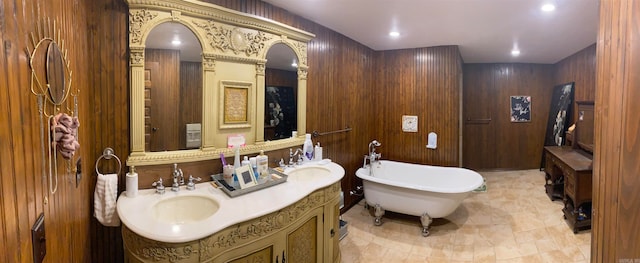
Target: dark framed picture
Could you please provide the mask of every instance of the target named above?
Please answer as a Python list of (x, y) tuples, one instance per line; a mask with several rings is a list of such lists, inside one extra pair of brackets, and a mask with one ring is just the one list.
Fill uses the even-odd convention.
[(252, 186), (257, 185), (257, 182), (253, 172), (253, 170), (250, 165), (247, 165), (236, 168), (235, 171), (241, 189), (247, 188)]
[(511, 114), (511, 122), (531, 122), (531, 96), (510, 96)]
[(544, 145), (549, 146), (555, 145), (560, 146), (565, 144), (565, 134), (572, 121), (572, 114), (574, 91), (574, 82), (555, 86), (552, 94), (549, 114)]

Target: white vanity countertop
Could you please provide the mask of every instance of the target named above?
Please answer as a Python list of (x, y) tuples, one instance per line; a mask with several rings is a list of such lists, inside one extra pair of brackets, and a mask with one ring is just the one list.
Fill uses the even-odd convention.
[[(174, 192), (167, 186), (165, 194), (155, 194), (155, 188), (151, 189), (140, 190), (135, 198), (127, 197), (124, 191), (119, 197), (117, 203), (117, 211), (122, 223), (138, 235), (154, 240), (169, 243), (177, 243), (193, 241), (209, 236), (229, 226), (274, 212), (293, 204), (316, 190), (326, 187), (342, 179), (345, 172), (341, 165), (331, 162), (323, 165), (311, 163), (300, 167), (319, 166), (331, 170), (331, 175), (318, 176), (312, 180), (299, 180), (293, 175), (289, 175), (286, 182), (267, 188), (240, 196), (231, 198), (220, 189), (213, 187), (210, 182), (196, 184), (196, 190), (189, 191), (182, 185), (179, 192)], [(219, 205), (218, 211), (209, 218), (196, 222), (181, 224), (173, 224), (159, 221), (154, 218), (153, 205), (159, 201), (180, 195), (201, 195), (208, 196), (216, 200)]]

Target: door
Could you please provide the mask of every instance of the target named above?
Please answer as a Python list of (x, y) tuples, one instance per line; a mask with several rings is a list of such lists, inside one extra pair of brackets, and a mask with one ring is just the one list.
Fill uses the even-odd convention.
[[(167, 63), (153, 62), (145, 62), (145, 151), (150, 151), (154, 152), (172, 150), (177, 150), (179, 141), (178, 136), (178, 117), (179, 112), (175, 110), (170, 110), (178, 106), (179, 98), (179, 81), (178, 68), (164, 66)], [(174, 105), (174, 107), (168, 107), (165, 105)]]
[(495, 137), (496, 132), (493, 110), (494, 90), (494, 81), (493, 77), (495, 68), (481, 64), (479, 65), (470, 64), (465, 66), (463, 85), (463, 118), (464, 122), (463, 133), (463, 167), (474, 169), (482, 169), (495, 168), (497, 164), (497, 159)]

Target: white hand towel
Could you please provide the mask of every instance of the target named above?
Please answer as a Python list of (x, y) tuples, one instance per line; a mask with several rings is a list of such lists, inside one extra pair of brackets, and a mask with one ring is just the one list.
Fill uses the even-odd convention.
[(120, 225), (120, 220), (116, 208), (118, 180), (118, 174), (98, 174), (94, 195), (94, 215), (98, 220), (101, 223), (105, 226), (113, 226), (115, 227)]

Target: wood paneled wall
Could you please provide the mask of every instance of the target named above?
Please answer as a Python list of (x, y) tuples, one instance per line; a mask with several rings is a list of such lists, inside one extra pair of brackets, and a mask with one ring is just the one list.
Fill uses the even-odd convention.
[[(90, 205), (90, 190), (95, 181), (92, 171), (93, 138), (90, 114), (93, 110), (89, 97), (92, 87), (87, 71), (92, 61), (88, 58), (87, 28), (86, 21), (87, 13), (83, 0), (18, 0), (0, 2), (0, 35), (2, 51), (0, 55), (0, 126), (0, 222), (0, 262), (34, 262), (30, 229), (42, 212), (45, 216), (46, 250), (45, 262), (90, 262), (90, 251), (89, 220), (91, 216)], [(30, 91), (31, 79), (27, 48), (34, 49), (31, 39), (32, 32), (35, 41), (39, 41), (43, 29), (48, 28), (44, 36), (54, 37), (52, 30), (53, 22), (64, 44), (70, 68), (73, 73), (71, 90), (79, 89), (79, 141), (81, 148), (75, 155), (74, 160), (82, 159), (82, 178), (77, 187), (74, 172), (75, 162), (66, 162), (59, 154), (54, 167), (57, 172), (58, 188), (54, 195), (49, 192), (48, 173), (48, 164), (41, 149), (48, 146), (49, 142), (42, 142), (41, 127), (47, 127), (47, 117), (41, 123), (36, 96)], [(74, 108), (70, 96), (62, 108)], [(51, 27), (45, 26), (47, 21), (51, 23)], [(65, 109), (67, 114), (73, 114)]]
[(145, 74), (149, 78), (145, 77), (145, 150), (150, 151), (157, 152), (183, 149), (184, 144), (180, 145), (180, 112), (178, 111), (181, 99), (180, 74), (180, 51), (167, 49), (145, 49)]
[[(93, 197), (95, 178), (93, 169), (97, 159), (105, 147), (111, 147), (124, 165), (130, 151), (129, 110), (130, 93), (129, 89), (128, 20), (128, 9), (123, 0), (94, 0), (85, 2), (87, 9), (87, 33), (91, 63), (83, 70), (91, 82), (92, 87), (88, 92), (90, 104), (87, 115), (91, 115), (90, 122), (86, 127), (90, 127), (93, 135), (91, 150), (87, 158), (87, 176), (93, 180), (89, 195)], [(91, 259), (83, 262), (104, 263), (122, 262), (124, 258), (122, 239), (120, 227), (103, 227), (92, 215), (87, 217), (80, 217), (76, 220), (90, 220), (91, 226), (91, 238), (90, 247)], [(120, 173), (119, 192), (125, 191), (125, 174), (128, 168), (124, 167)], [(114, 163), (102, 161), (100, 165), (101, 171), (112, 171), (116, 170)], [(93, 198), (89, 198), (89, 202), (93, 208)]]
[[(540, 167), (544, 139), (550, 105), (550, 100), (553, 89), (553, 65), (543, 64), (465, 64), (464, 69), (464, 147), (464, 153), (463, 162), (465, 167), (476, 169), (531, 169)], [(510, 122), (510, 97), (518, 95), (532, 96), (531, 122)]]
[[(554, 85), (558, 85), (564, 83), (575, 82), (574, 91), (574, 109), (577, 109), (576, 101), (595, 101), (596, 87), (596, 43), (554, 64), (555, 70), (554, 68), (555, 78)], [(578, 114), (577, 110), (573, 110), (573, 120), (577, 119)]]
[(597, 65), (595, 107), (595, 137), (593, 191), (592, 262), (634, 262), (640, 260), (640, 176), (640, 123), (637, 115), (640, 110), (637, 100), (640, 96), (640, 29), (640, 2), (633, 0), (600, 1), (600, 20), (596, 56)]
[[(383, 158), (413, 163), (448, 166), (458, 166), (460, 157), (460, 103), (462, 88), (462, 60), (457, 46), (435, 47), (378, 52), (376, 58), (375, 84), (369, 99), (374, 108), (370, 113), (363, 116), (370, 122), (370, 139), (376, 139), (383, 144), (378, 151), (382, 153)], [(402, 132), (402, 115), (413, 115), (418, 116), (418, 132)], [(427, 137), (430, 132), (434, 132), (438, 135), (437, 150), (427, 149)], [(365, 147), (363, 153), (367, 154)]]
[(202, 87), (203, 79), (202, 62), (187, 62), (183, 61), (180, 65), (180, 93), (179, 97), (180, 101), (179, 110), (180, 108), (179, 129), (178, 135), (179, 139), (178, 147), (181, 149), (186, 149), (186, 125), (192, 123), (202, 123), (203, 101), (202, 93), (203, 91)]
[[(120, 228), (105, 228), (92, 217), (93, 192), (95, 181), (94, 165), (105, 147), (112, 147), (123, 162), (128, 158), (129, 144), (128, 8), (122, 0), (19, 0), (4, 2), (0, 10), (4, 53), (0, 53), (0, 64), (5, 77), (0, 82), (0, 109), (8, 115), (0, 120), (3, 127), (18, 127), (0, 130), (1, 190), (0, 215), (3, 225), (0, 229), (0, 262), (32, 262), (29, 230), (40, 211), (46, 214), (48, 242), (47, 262), (122, 262), (123, 256)], [(308, 47), (309, 62), (307, 130), (323, 132), (351, 127), (353, 131), (324, 136), (317, 138), (324, 146), (325, 157), (344, 165), (346, 174), (341, 187), (347, 193), (359, 184), (353, 173), (361, 166), (369, 141), (379, 139), (383, 144), (380, 150), (385, 158), (411, 162), (445, 165), (456, 165), (459, 161), (459, 108), (462, 62), (456, 47), (441, 47), (394, 51), (376, 52), (340, 34), (278, 8), (257, 0), (209, 0), (214, 4), (275, 20), (317, 34)], [(61, 185), (56, 195), (50, 196), (48, 206), (42, 201), (47, 194), (46, 183), (40, 174), (39, 136), (36, 100), (29, 90), (29, 74), (25, 51), (27, 34), (43, 16), (59, 19), (69, 51), (74, 76), (73, 85), (81, 88), (80, 108), (83, 179), (78, 188), (71, 187), (69, 176), (60, 176)], [(420, 121), (419, 134), (400, 133), (400, 119), (403, 114), (419, 115)], [(185, 173), (209, 173), (219, 169), (218, 162), (202, 162), (183, 167)], [(158, 176), (170, 175), (170, 166), (150, 168), (140, 179), (141, 188)], [(427, 132), (431, 129), (439, 134), (438, 150), (425, 149)], [(99, 166), (100, 171), (116, 171), (115, 163), (102, 161)], [(273, 160), (286, 156), (287, 150), (269, 153)], [(119, 189), (124, 191), (124, 174), (128, 171), (124, 166), (120, 174)], [(346, 194), (347, 208), (360, 199)]]
[(267, 68), (265, 72), (265, 86), (281, 86), (292, 87), (297, 90), (297, 72), (293, 71), (288, 71), (277, 69)]
[(556, 85), (571, 82), (575, 82), (574, 101), (594, 101), (596, 92), (596, 45), (595, 43), (580, 51), (554, 64), (555, 70), (554, 85)]

